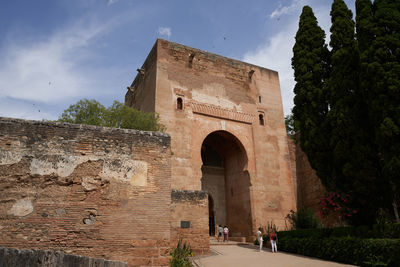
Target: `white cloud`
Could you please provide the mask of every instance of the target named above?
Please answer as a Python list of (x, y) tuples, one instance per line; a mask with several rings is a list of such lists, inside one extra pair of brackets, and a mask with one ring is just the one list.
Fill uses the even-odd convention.
[(305, 5), (305, 1), (303, 0), (293, 0), (291, 4), (286, 6), (279, 5), (279, 7), (272, 12), (269, 17), (272, 18), (281, 17), (279, 16), (292, 14), (294, 13), (300, 9)]
[(162, 36), (167, 36), (168, 40), (169, 39), (172, 33), (171, 32), (171, 28), (167, 27), (159, 27), (158, 30), (158, 34)]
[(111, 5), (115, 4), (115, 3), (119, 1), (117, 0), (108, 0), (107, 4), (108, 6)]
[[(95, 13), (91, 13), (73, 23), (58, 29), (44, 38), (40, 36), (29, 37), (22, 40), (16, 37), (13, 32), (8, 32), (5, 41), (0, 44), (0, 116), (24, 118), (29, 119), (55, 119), (70, 105), (83, 98), (96, 99), (106, 105), (110, 105), (114, 99), (122, 101), (127, 83), (132, 81), (125, 81), (132, 71), (119, 64), (112, 64), (104, 53), (105, 49), (101, 48), (102, 44), (109, 39), (109, 34), (114, 34), (114, 29), (140, 18), (136, 10), (126, 10), (123, 16), (119, 13), (115, 16), (99, 19)], [(97, 53), (100, 49), (102, 53)]]
[[(269, 38), (263, 43), (254, 51), (249, 51), (243, 56), (243, 61), (278, 71), (279, 75), (284, 112), (286, 114), (290, 114), (294, 104), (293, 103), (294, 94), (293, 89), (295, 84), (294, 77), (294, 73), (291, 64), (291, 59), (293, 55), (292, 49), (295, 42), (295, 35), (298, 29), (298, 21), (302, 8), (305, 4), (305, 0), (293, 0), (291, 4), (285, 7), (281, 7), (270, 14), (270, 18), (274, 18), (284, 14), (289, 15), (284, 20), (280, 20), (281, 25), (281, 29)], [(325, 31), (327, 35), (326, 42), (329, 42), (329, 36), (330, 18), (329, 14), (330, 10), (330, 4), (314, 6), (309, 3), (306, 3), (312, 6), (319, 24)]]
[(91, 81), (81, 66), (91, 55), (87, 48), (94, 39), (106, 31), (107, 25), (87, 25), (77, 24), (54, 34), (44, 41), (33, 43), (26, 43), (22, 44), (13, 42), (0, 52), (0, 58), (2, 62), (0, 66), (0, 98), (10, 97), (15, 99), (19, 99), (49, 103), (89, 94), (91, 88), (88, 86)]
[(294, 98), (293, 90), (294, 86), (293, 71), (291, 67), (292, 48), (294, 43), (293, 39), (296, 29), (296, 24), (291, 24), (287, 29), (280, 32), (273, 36), (264, 44), (254, 51), (250, 51), (244, 55), (243, 61), (278, 71), (280, 80), (281, 90), (285, 115), (289, 113), (293, 105), (293, 96)]
[(27, 119), (34, 120), (40, 120), (44, 118), (51, 120), (54, 120), (58, 118), (56, 115), (49, 111), (49, 107), (46, 104), (32, 103), (26, 101), (7, 98), (0, 98), (0, 117), (7, 117)]

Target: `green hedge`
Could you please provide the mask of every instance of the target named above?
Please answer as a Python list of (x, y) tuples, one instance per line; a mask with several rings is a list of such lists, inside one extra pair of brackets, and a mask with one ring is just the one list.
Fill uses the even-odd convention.
[(303, 238), (291, 238), (287, 236), (284, 237), (280, 236), (278, 243), (278, 250), (290, 252), (323, 259), (333, 261), (363, 266), (400, 266), (400, 239), (363, 239), (355, 237), (342, 237), (320, 238), (313, 237)]
[(289, 231), (282, 231), (278, 232), (279, 239), (287, 237), (294, 238), (312, 238), (310, 237), (319, 238), (344, 237), (374, 238), (383, 238), (396, 239), (400, 238), (400, 222), (395, 224), (376, 225), (370, 226), (356, 226), (329, 228), (306, 229), (302, 229)]

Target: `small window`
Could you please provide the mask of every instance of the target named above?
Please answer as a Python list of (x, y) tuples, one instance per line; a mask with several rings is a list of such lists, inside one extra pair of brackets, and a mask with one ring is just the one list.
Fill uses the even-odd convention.
[(263, 126), (265, 124), (264, 121), (264, 115), (263, 114), (259, 114), (259, 124)]
[(177, 108), (178, 110), (182, 110), (183, 108), (183, 102), (182, 98), (178, 97), (177, 100)]
[(261, 96), (257, 97), (259, 98), (259, 103), (261, 103)]

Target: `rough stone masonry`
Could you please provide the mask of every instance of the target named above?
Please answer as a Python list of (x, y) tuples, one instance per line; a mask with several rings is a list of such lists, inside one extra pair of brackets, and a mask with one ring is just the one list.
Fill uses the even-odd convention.
[(0, 118), (0, 246), (18, 248), (56, 249), (69, 253), (126, 262), (131, 266), (151, 265), (156, 266), (167, 266), (169, 262), (170, 238), (170, 205), (171, 201), (170, 172), (170, 138), (167, 134), (90, 126)]
[[(182, 232), (177, 228), (182, 222), (192, 222), (190, 231), (186, 229), (187, 240), (203, 237), (204, 241), (190, 242), (195, 246), (208, 242), (208, 234), (212, 235), (217, 224), (228, 225), (232, 239), (252, 242), (258, 227), (273, 223), (281, 229), (285, 228), (285, 216), (292, 210), (296, 210), (295, 186), (285, 126), (278, 72), (165, 40), (158, 39), (128, 90), (125, 97), (126, 105), (148, 112), (157, 112), (171, 137), (171, 189), (178, 190), (207, 191), (208, 195), (205, 205), (200, 200), (195, 208), (204, 207), (194, 218), (193, 209), (173, 208), (171, 212), (171, 225), (174, 234)], [(184, 204), (194, 208), (195, 202)]]

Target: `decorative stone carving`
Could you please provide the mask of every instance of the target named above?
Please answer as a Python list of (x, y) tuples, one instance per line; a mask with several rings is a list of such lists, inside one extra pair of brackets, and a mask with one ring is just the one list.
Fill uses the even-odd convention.
[(208, 104), (199, 103), (194, 101), (192, 101), (188, 104), (191, 106), (193, 113), (196, 113), (224, 119), (241, 122), (249, 124), (252, 124), (254, 120), (255, 116), (251, 114), (239, 112), (232, 110), (222, 108), (214, 105)]

